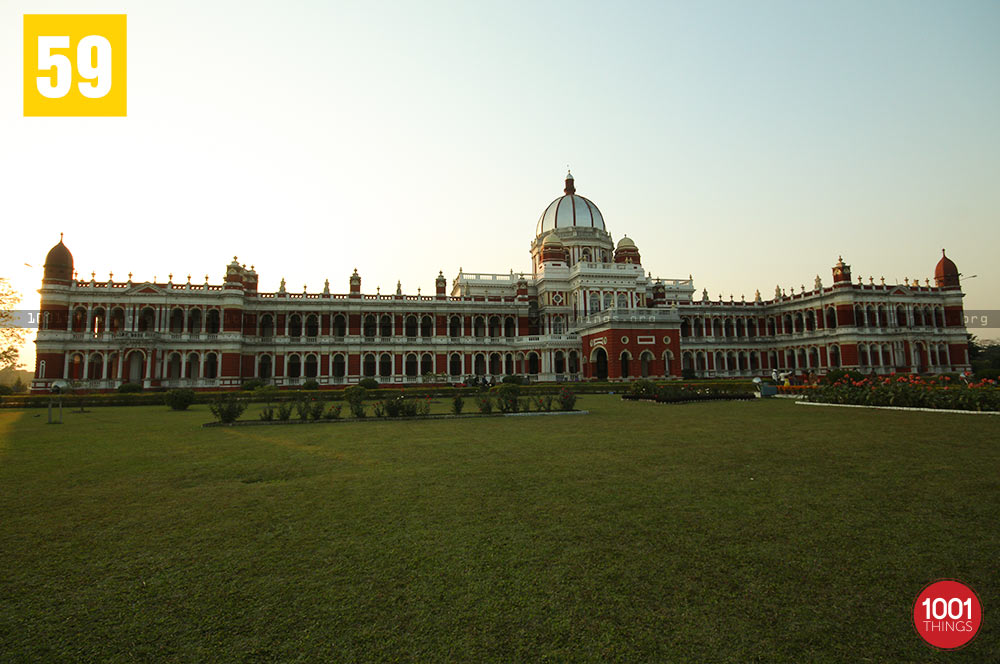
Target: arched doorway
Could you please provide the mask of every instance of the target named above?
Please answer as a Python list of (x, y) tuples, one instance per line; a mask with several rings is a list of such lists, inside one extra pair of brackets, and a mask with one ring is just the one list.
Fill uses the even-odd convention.
[(595, 353), (594, 361), (595, 363), (595, 377), (603, 381), (608, 379), (608, 357), (606, 351), (602, 348), (598, 348)]
[(654, 359), (652, 353), (648, 351), (644, 351), (640, 356), (641, 368), (641, 376), (647, 379), (650, 375), (650, 371), (651, 365)]

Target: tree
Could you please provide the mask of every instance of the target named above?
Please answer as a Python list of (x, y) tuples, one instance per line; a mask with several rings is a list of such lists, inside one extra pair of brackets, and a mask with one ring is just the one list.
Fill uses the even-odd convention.
[(978, 377), (992, 377), (1000, 372), (1000, 343), (994, 340), (980, 340), (975, 335), (969, 334), (969, 359), (973, 370)]
[(25, 329), (17, 326), (17, 322), (14, 313), (14, 307), (21, 301), (21, 294), (14, 289), (6, 278), (0, 278), (0, 368), (12, 367), (18, 368), (18, 358), (20, 347), (23, 343), (27, 335)]

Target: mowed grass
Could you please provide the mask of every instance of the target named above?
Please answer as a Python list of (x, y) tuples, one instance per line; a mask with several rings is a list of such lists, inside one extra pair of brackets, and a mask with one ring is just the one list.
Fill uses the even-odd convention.
[[(694, 662), (999, 661), (1000, 417), (805, 407), (782, 401), (656, 405), (588, 395), (577, 404), (591, 415), (202, 429), (211, 418), (205, 405), (174, 413), (162, 407), (109, 408), (66, 414), (63, 425), (47, 425), (42, 411), (0, 412), (0, 661), (689, 661)], [(985, 622), (977, 639), (963, 651), (941, 654), (925, 646), (911, 627), (911, 607), (922, 586), (940, 577), (957, 577), (975, 588), (984, 605)]]

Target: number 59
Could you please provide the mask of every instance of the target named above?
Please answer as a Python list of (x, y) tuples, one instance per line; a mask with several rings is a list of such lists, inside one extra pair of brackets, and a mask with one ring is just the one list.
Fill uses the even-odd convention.
[[(101, 98), (107, 95), (112, 86), (111, 63), (112, 51), (110, 42), (106, 38), (99, 35), (88, 35), (77, 43), (76, 62), (79, 77), (86, 80), (77, 83), (79, 91), (84, 97), (94, 99)], [(39, 93), (47, 98), (54, 99), (65, 97), (71, 89), (73, 74), (73, 68), (69, 58), (62, 54), (50, 52), (55, 49), (67, 49), (71, 46), (69, 36), (38, 36), (38, 70), (43, 71), (55, 68), (53, 75), (36, 77), (36, 83)], [(96, 64), (92, 64), (92, 60), (96, 60)], [(96, 51), (96, 58), (92, 57)]]

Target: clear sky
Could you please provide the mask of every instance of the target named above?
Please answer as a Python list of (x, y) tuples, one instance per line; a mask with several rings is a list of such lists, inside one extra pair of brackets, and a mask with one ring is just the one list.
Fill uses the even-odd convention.
[[(1000, 309), (997, 251), (1000, 238), (1000, 3), (993, 1), (682, 2), (210, 2), (0, 2), (0, 276), (10, 277), (34, 307), (45, 254), (63, 231), (81, 276), (186, 279), (220, 281), (232, 256), (257, 267), (263, 290), (276, 290), (283, 276), (290, 290), (320, 291), (327, 277), (334, 292), (347, 292), (350, 271), (357, 267), (366, 290), (432, 291), (436, 273), (528, 271), (529, 246), (539, 214), (561, 191), (567, 163), (573, 168), (578, 192), (598, 204), (616, 241), (625, 233), (636, 241), (648, 271), (665, 278), (694, 276), (696, 289), (738, 298), (830, 279), (830, 268), (841, 253), (857, 275), (896, 280), (931, 277), (943, 246), (963, 273), (979, 275), (965, 284), (967, 309)], [(128, 13), (128, 118), (23, 118), (21, 105), (22, 13)]]

